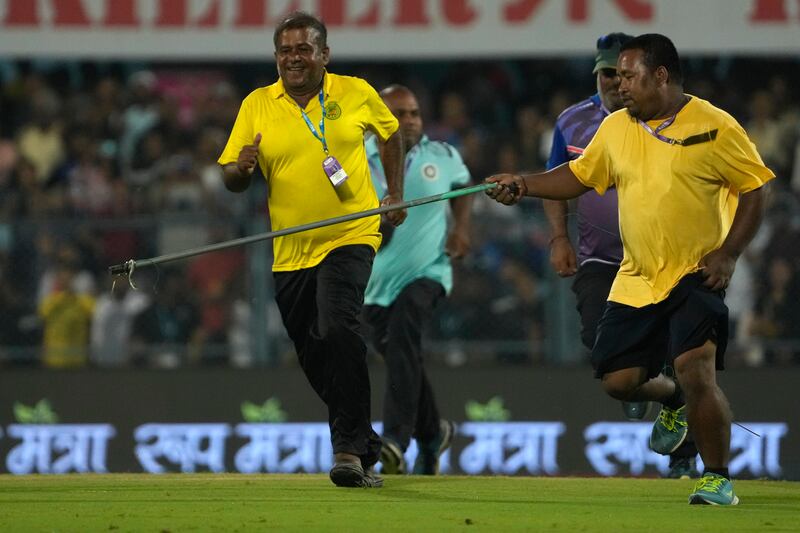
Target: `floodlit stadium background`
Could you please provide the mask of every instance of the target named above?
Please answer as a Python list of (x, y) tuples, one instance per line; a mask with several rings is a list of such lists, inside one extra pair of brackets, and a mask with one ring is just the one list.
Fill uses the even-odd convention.
[[(553, 124), (560, 110), (594, 92), (592, 69), (595, 39), (612, 31), (663, 33), (673, 38), (684, 61), (687, 92), (709, 100), (736, 116), (777, 176), (763, 228), (739, 263), (727, 297), (733, 331), (724, 383), (739, 421), (762, 436), (734, 427), (734, 475), (800, 479), (799, 416), (785, 398), (800, 377), (800, 97), (795, 89), (800, 81), (800, 3), (786, 0), (705, 0), (701, 2), (657, 0), (326, 0), (297, 2), (258, 0), (0, 0), (0, 458), (0, 470), (14, 473), (94, 471), (325, 471), (329, 461), (321, 406), (302, 377), (272, 301), (269, 244), (253, 245), (137, 273), (138, 292), (117, 283), (113, 296), (107, 266), (268, 230), (263, 183), (238, 197), (224, 191), (215, 162), (243, 97), (252, 89), (275, 81), (271, 29), (291, 3), (320, 15), (328, 22), (333, 72), (364, 77), (376, 88), (400, 82), (417, 91), (429, 135), (458, 147), (477, 182), (492, 173), (543, 169)], [(428, 357), (446, 415), (464, 424), (445, 469), (456, 473), (657, 475), (666, 465), (646, 448), (646, 429), (622, 421), (617, 403), (603, 396), (585, 361), (569, 282), (556, 279), (548, 266), (547, 227), (538, 200), (510, 210), (477, 198), (472, 255), (456, 267), (456, 289), (429, 329)], [(42, 361), (45, 322), (37, 311), (58, 282), (55, 266), (65, 260), (78, 266), (71, 283), (94, 302), (91, 327), (73, 334), (86, 340), (81, 368), (52, 369)], [(134, 327), (135, 316), (157, 300), (173, 312), (155, 331)], [(379, 413), (383, 363), (372, 356), (375, 413)], [(178, 457), (165, 452), (167, 441), (181, 443)]]

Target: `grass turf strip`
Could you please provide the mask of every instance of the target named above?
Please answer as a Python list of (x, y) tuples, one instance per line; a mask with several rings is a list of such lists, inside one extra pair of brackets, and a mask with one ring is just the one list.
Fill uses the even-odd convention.
[(621, 478), (557, 478), (446, 476), (438, 477), (386, 476), (386, 486), (381, 489), (345, 489), (334, 487), (325, 475), (299, 475), (183, 474), (173, 475), (113, 474), (106, 475), (26, 476), (0, 476), (0, 531), (147, 531), (166, 532), (199, 531), (431, 531), (667, 531), (798, 531), (800, 527), (800, 483), (768, 481), (733, 481), (742, 504), (734, 507), (689, 506), (686, 501), (694, 481)]

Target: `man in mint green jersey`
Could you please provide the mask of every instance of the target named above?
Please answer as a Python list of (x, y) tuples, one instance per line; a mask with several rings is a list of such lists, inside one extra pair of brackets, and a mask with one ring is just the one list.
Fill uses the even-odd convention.
[[(384, 428), (382, 438), (381, 460), (385, 474), (402, 474), (407, 472), (404, 455), (412, 437), (416, 439), (419, 451), (411, 473), (437, 475), (440, 455), (450, 446), (455, 428), (453, 424), (440, 418), (431, 384), (423, 366), (422, 339), (423, 326), (430, 321), (436, 305), (452, 289), (452, 271), (450, 260), (463, 257), (469, 249), (469, 224), (472, 196), (466, 195), (443, 202), (435, 202), (409, 210), (406, 222), (391, 233), (384, 232), (384, 241), (376, 256), (365, 296), (363, 318), (374, 346), (386, 361), (387, 375), (383, 409)], [(444, 193), (469, 183), (470, 175), (458, 152), (447, 143), (432, 141), (425, 137), (417, 99), (410, 89), (393, 84), (381, 92), (382, 99), (399, 121), (406, 148), (405, 167), (405, 197), (414, 198)], [(374, 184), (379, 195), (386, 189), (377, 143), (372, 140), (366, 145)], [(452, 213), (452, 224), (448, 231), (448, 208)]]

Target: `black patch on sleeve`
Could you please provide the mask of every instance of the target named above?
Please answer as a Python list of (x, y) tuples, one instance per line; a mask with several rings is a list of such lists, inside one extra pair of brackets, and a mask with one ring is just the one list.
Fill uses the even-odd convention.
[(682, 140), (681, 145), (686, 146), (694, 145), (712, 141), (716, 139), (718, 131), (718, 129), (715, 129), (701, 134), (693, 135)]

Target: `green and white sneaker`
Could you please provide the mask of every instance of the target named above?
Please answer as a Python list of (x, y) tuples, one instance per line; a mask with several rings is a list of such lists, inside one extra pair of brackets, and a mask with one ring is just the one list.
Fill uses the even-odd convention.
[(720, 475), (712, 473), (705, 473), (696, 483), (692, 492), (689, 496), (689, 504), (714, 505), (737, 505), (740, 499), (735, 495), (731, 481)]
[(650, 448), (657, 453), (664, 455), (668, 455), (680, 447), (686, 438), (688, 433), (688, 425), (686, 415), (686, 409), (685, 405), (678, 409), (674, 410), (662, 405), (662, 408), (654, 424), (650, 438)]

